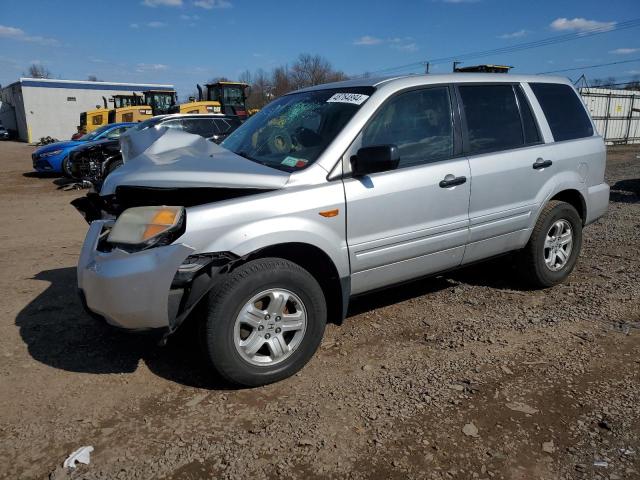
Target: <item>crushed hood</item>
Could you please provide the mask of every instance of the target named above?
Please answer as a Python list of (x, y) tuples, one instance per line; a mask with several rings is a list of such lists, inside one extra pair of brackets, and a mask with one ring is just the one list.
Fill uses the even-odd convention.
[(125, 164), (106, 177), (100, 192), (101, 195), (111, 195), (120, 186), (137, 186), (161, 188), (184, 188), (196, 187), (221, 188), (280, 189), (287, 183), (290, 174), (251, 161), (219, 146), (199, 136), (164, 127), (128, 132), (121, 137), (121, 147)]

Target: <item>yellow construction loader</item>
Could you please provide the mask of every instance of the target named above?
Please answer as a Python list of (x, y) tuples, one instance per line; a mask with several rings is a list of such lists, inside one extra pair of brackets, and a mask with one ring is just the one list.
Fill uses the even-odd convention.
[(144, 102), (143, 96), (133, 93), (130, 95), (114, 95), (112, 100), (115, 107), (109, 110), (108, 123), (133, 122), (140, 122), (152, 117), (153, 115), (152, 108)]
[(246, 90), (249, 86), (248, 84), (239, 82), (230, 82), (222, 81), (209, 84), (205, 84), (206, 91), (204, 91), (200, 85), (197, 85), (198, 93), (198, 99), (191, 98), (189, 102), (174, 106), (171, 110), (171, 113), (221, 113), (227, 115), (236, 115), (242, 120), (246, 119), (248, 115), (246, 104)]

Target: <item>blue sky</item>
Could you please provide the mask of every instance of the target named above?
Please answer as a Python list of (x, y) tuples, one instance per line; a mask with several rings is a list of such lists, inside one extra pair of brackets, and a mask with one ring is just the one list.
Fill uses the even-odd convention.
[[(541, 48), (471, 60), (465, 63), (502, 63), (516, 66), (514, 73), (536, 73), (640, 58), (640, 27), (616, 31), (616, 24), (640, 17), (640, 0), (493, 0), (339, 1), (310, 2), (285, 0), (265, 2), (245, 0), (71, 0), (57, 1), (1, 0), (0, 8), (0, 84), (12, 83), (34, 62), (43, 63), (57, 78), (86, 79), (90, 74), (107, 81), (173, 83), (183, 98), (195, 89), (195, 85), (216, 76), (235, 78), (244, 70), (269, 69), (290, 62), (301, 52), (319, 53), (349, 75), (479, 50), (492, 49), (597, 27), (610, 31), (605, 34)], [(614, 76), (625, 81), (640, 73), (640, 61), (601, 68), (566, 72), (573, 79), (584, 73), (590, 78)], [(450, 72), (450, 63), (433, 66), (432, 72)], [(420, 71), (415, 66), (398, 72)]]

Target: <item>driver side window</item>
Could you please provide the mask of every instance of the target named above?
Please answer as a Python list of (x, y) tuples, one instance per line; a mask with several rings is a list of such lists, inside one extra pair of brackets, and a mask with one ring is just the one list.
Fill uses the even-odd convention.
[(393, 144), (398, 147), (400, 154), (399, 168), (408, 167), (442, 160), (453, 156), (453, 131), (451, 102), (448, 87), (433, 87), (401, 93), (390, 100), (378, 111), (373, 119), (365, 128), (362, 134), (362, 147), (377, 145)]

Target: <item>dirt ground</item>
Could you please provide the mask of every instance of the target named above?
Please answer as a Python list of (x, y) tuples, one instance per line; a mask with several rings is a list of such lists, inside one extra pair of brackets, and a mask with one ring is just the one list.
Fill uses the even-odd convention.
[[(585, 230), (584, 248), (577, 268), (565, 284), (546, 290), (529, 290), (518, 281), (509, 257), (356, 299), (343, 326), (330, 325), (320, 350), (308, 366), (291, 379), (263, 388), (236, 390), (204, 370), (194, 343), (186, 336), (160, 348), (146, 338), (115, 333), (86, 316), (76, 295), (75, 263), (88, 226), (68, 202), (84, 192), (58, 190), (59, 179), (29, 175), (31, 146), (9, 142), (0, 143), (0, 317), (0, 478), (107, 479), (292, 478), (611, 479), (640, 479), (640, 146), (610, 149), (607, 177), (612, 189), (609, 215)], [(87, 444), (94, 447), (90, 464), (67, 473), (61, 464), (72, 451)]]

